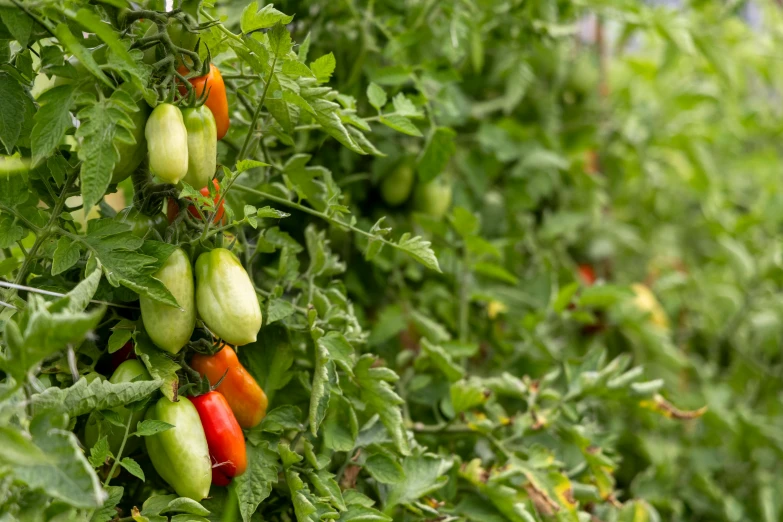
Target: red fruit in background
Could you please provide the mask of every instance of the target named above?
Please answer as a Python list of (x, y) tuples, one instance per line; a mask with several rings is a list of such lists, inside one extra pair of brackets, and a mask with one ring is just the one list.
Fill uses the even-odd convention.
[(594, 270), (592, 266), (588, 264), (580, 264), (578, 267), (578, 271), (580, 279), (588, 286), (590, 286), (594, 284), (597, 278)]

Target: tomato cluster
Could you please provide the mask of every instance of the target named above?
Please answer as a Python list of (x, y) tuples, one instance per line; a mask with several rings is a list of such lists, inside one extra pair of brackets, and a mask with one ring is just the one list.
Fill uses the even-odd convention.
[[(194, 369), (202, 368), (211, 382), (215, 372), (220, 372), (222, 381), (217, 389), (188, 399), (183, 397), (176, 403), (164, 397), (147, 411), (146, 418), (164, 421), (177, 427), (146, 438), (148, 452), (153, 465), (163, 479), (167, 481), (179, 495), (199, 500), (209, 495), (210, 484), (225, 486), (235, 477), (244, 473), (247, 466), (247, 459), (243, 428), (250, 428), (260, 423), (265, 414), (267, 404), (265, 395), (254, 379), (237, 360), (235, 352), (228, 346), (224, 346), (217, 354), (210, 356), (196, 356), (193, 360)], [(248, 420), (252, 423), (241, 422), (237, 419)]]
[[(214, 355), (196, 354), (191, 360), (192, 368), (209, 384), (207, 393), (189, 397), (180, 396), (176, 402), (164, 396), (144, 411), (121, 408), (114, 412), (134, 427), (143, 419), (162, 421), (174, 427), (144, 438), (150, 459), (157, 472), (181, 496), (199, 500), (208, 496), (211, 484), (224, 486), (247, 469), (247, 460), (243, 430), (259, 424), (266, 414), (267, 398), (260, 386), (240, 363), (234, 350), (226, 344)], [(239, 346), (254, 342), (262, 323), (261, 311), (253, 283), (240, 262), (230, 250), (218, 248), (200, 254), (194, 265), (184, 249), (176, 248), (153, 276), (168, 289), (178, 306), (171, 306), (144, 296), (140, 297), (141, 321), (148, 337), (158, 348), (172, 355), (178, 354), (190, 341), (198, 317), (213, 334), (228, 343)], [(146, 148), (151, 173), (164, 182), (172, 184), (183, 182), (199, 190), (203, 196), (210, 197), (210, 182), (214, 188), (215, 210), (211, 219), (218, 223), (224, 216), (224, 207), (216, 174), (217, 140), (224, 137), (229, 127), (227, 99), (220, 71), (213, 64), (207, 75), (189, 80), (203, 106), (181, 109), (171, 103), (160, 103), (151, 112), (142, 101), (138, 113), (136, 144), (132, 150), (121, 150), (113, 181), (121, 181), (137, 168)], [(161, 213), (151, 217), (133, 206), (121, 211), (116, 219), (130, 225), (133, 235), (146, 238), (153, 230), (162, 235), (179, 213), (179, 203), (170, 197), (166, 217)], [(136, 359), (133, 344), (129, 342), (111, 356), (115, 370), (109, 381), (115, 383), (152, 379), (142, 362)], [(113, 425), (105, 435), (115, 455), (123, 441), (125, 430)], [(101, 435), (98, 423), (92, 420), (85, 430), (85, 441), (91, 448)], [(188, 212), (198, 220), (204, 215), (194, 204), (188, 204)], [(180, 92), (186, 96), (188, 88), (180, 84)], [(182, 66), (179, 73), (188, 74)]]

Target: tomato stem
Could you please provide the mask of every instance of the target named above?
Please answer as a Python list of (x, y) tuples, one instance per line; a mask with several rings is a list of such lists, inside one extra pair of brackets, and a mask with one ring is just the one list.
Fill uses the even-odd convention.
[(114, 461), (107, 478), (103, 485), (105, 489), (109, 484), (113, 476), (117, 466), (118, 465), (128, 438), (130, 426), (133, 419), (133, 415), (128, 415), (128, 421), (127, 419), (123, 440), (118, 451), (118, 453), (115, 457)]

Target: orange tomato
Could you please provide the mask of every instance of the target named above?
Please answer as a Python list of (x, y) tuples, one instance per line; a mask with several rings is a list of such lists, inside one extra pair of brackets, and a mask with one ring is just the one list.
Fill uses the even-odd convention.
[[(214, 64), (210, 64), (210, 72), (206, 75), (188, 79), (195, 89), (196, 96), (201, 97), (206, 89), (208, 94), (205, 104), (211, 111), (215, 119), (217, 132), (217, 139), (219, 140), (223, 138), (227, 132), (230, 125), (228, 105), (224, 81), (219, 70)], [(178, 69), (179, 73), (185, 75), (189, 72), (183, 64)], [(180, 85), (179, 90), (182, 95), (187, 95), (187, 89), (185, 85)]]
[(265, 415), (268, 404), (268, 400), (264, 392), (255, 380), (239, 361), (235, 352), (230, 346), (226, 345), (217, 353), (210, 356), (195, 353), (191, 361), (191, 367), (206, 377), (213, 386), (225, 375), (220, 385), (215, 389), (225, 397), (240, 426), (245, 429), (251, 428), (259, 424)]

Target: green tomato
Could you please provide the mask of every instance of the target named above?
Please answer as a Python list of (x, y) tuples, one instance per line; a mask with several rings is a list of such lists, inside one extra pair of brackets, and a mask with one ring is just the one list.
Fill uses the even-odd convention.
[(585, 55), (581, 55), (571, 65), (568, 70), (568, 74), (565, 88), (579, 94), (588, 94), (596, 91), (599, 80), (599, 76), (598, 65), (591, 60), (589, 56)]
[[(143, 62), (148, 65), (154, 65), (158, 60), (158, 53), (159, 45), (155, 45), (144, 50), (143, 58)], [(151, 23), (146, 32), (144, 33), (143, 38), (146, 38), (158, 35), (158, 27), (156, 23)]]
[(382, 180), (380, 190), (383, 198), (387, 205), (393, 207), (401, 205), (407, 200), (410, 195), (414, 179), (414, 172), (412, 167), (408, 164), (403, 164), (389, 174)]
[(188, 170), (188, 149), (187, 130), (184, 123), (181, 111), (174, 105), (166, 103), (161, 103), (153, 110), (146, 123), (145, 132), (147, 143), (150, 170), (164, 182), (175, 184), (184, 178)]
[[(151, 378), (145, 366), (139, 360), (133, 359), (124, 362), (117, 367), (109, 380), (112, 384), (130, 382), (139, 377), (143, 380), (150, 380)], [(110, 449), (114, 455), (118, 454), (126, 428), (107, 423), (109, 429), (103, 434), (107, 436)], [(129, 416), (131, 420), (130, 433), (134, 432), (138, 423), (144, 416), (144, 411), (131, 411), (123, 406), (114, 410), (120, 417), (123, 423), (127, 423)], [(92, 448), (99, 439), (99, 423), (92, 416), (85, 427), (85, 443), (88, 448)], [(123, 451), (124, 456), (129, 454), (140, 446), (140, 439), (136, 437), (129, 437)]]
[[(181, 22), (172, 19), (167, 28), (167, 31), (172, 42), (178, 46), (189, 50), (194, 51), (199, 38), (199, 34), (189, 32)], [(188, 15), (193, 25), (198, 24), (198, 10), (202, 0), (183, 0), (179, 7), (184, 14)]]
[(182, 111), (187, 134), (188, 152), (188, 168), (187, 173), (183, 180), (194, 188), (199, 190), (207, 186), (214, 176), (216, 168), (217, 148), (217, 133), (215, 119), (211, 111), (205, 104), (200, 107), (187, 109)]
[(427, 214), (435, 218), (443, 218), (450, 207), (452, 196), (452, 186), (440, 179), (437, 179), (425, 184), (419, 184), (416, 189), (414, 197), (414, 205), (417, 211)]
[(482, 233), (489, 237), (495, 237), (504, 234), (507, 229), (507, 222), (505, 205), (503, 197), (501, 193), (495, 190), (490, 190), (483, 196), (481, 214)]
[(141, 318), (147, 333), (155, 345), (167, 352), (174, 354), (178, 353), (189, 340), (195, 326), (195, 308), (193, 275), (191, 265), (187, 254), (181, 249), (177, 249), (169, 257), (160, 269), (153, 276), (164, 284), (177, 301), (180, 307), (170, 306), (143, 296), (140, 297)]
[(149, 420), (157, 420), (172, 424), (174, 428), (144, 438), (149, 457), (156, 471), (175, 491), (177, 495), (199, 501), (208, 496), (212, 477), (212, 470), (207, 441), (198, 412), (190, 400), (184, 397), (179, 397), (178, 402), (172, 402), (164, 396), (154, 405), (149, 408), (145, 418)]
[(218, 248), (200, 255), (196, 264), (196, 276), (197, 282), (196, 299), (199, 316), (213, 332), (229, 344), (244, 345), (255, 341), (262, 324), (262, 314), (253, 284), (245, 270), (237, 258), (231, 251), (222, 248)]
[(131, 232), (138, 237), (147, 237), (152, 229), (156, 230), (162, 235), (165, 231), (168, 223), (165, 215), (160, 212), (153, 216), (149, 216), (144, 214), (134, 207), (127, 207), (118, 213), (115, 219), (131, 226)]
[(130, 144), (120, 141), (115, 138), (115, 144), (116, 148), (119, 153), (119, 158), (114, 168), (112, 176), (111, 183), (119, 183), (128, 177), (139, 165), (145, 157), (147, 150), (147, 145), (145, 137), (145, 126), (149, 112), (149, 108), (143, 100), (138, 103), (138, 110), (129, 115), (136, 128), (130, 130), (136, 143)]

